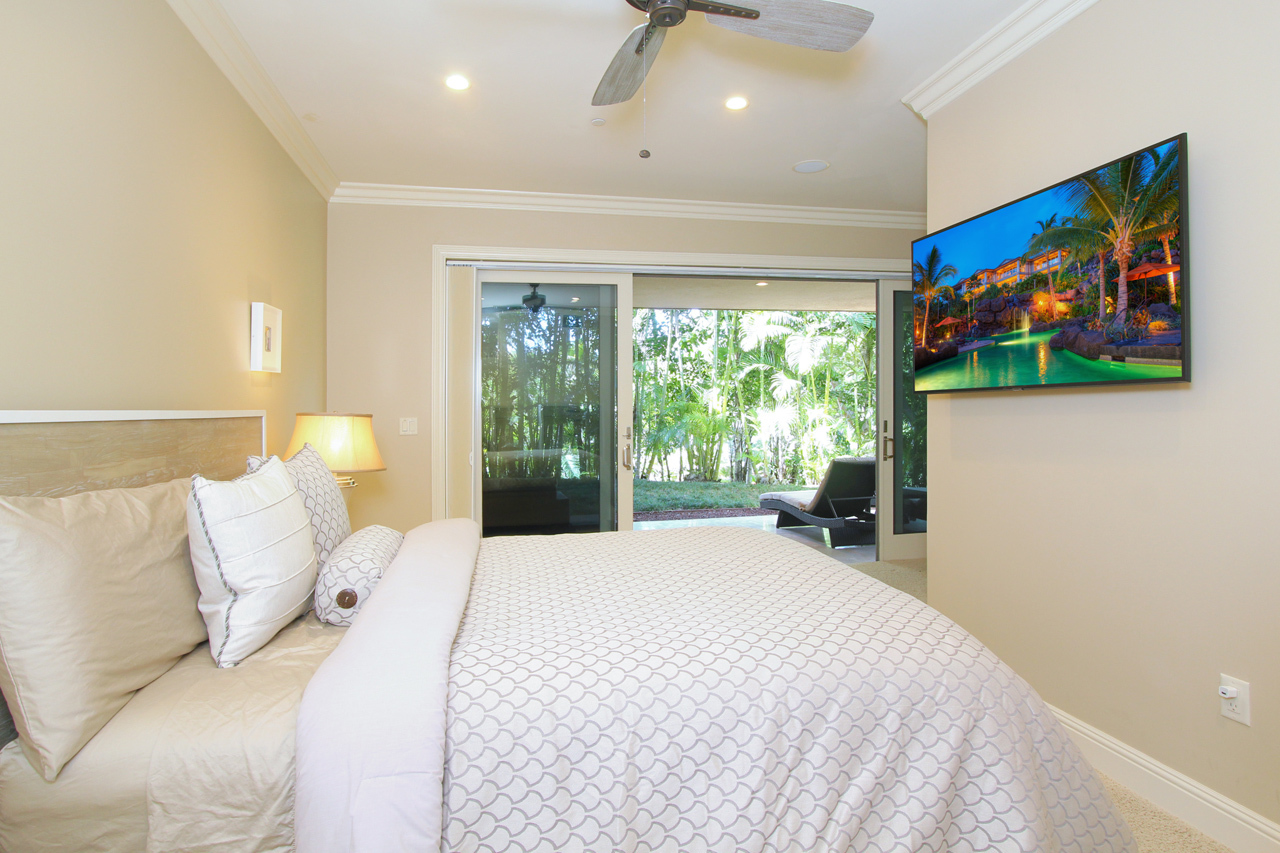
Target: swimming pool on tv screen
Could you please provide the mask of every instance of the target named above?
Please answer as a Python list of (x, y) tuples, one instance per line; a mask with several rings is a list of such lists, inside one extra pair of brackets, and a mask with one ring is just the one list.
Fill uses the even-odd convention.
[(1053, 350), (1048, 343), (1054, 331), (1037, 333), (1017, 332), (993, 337), (995, 345), (965, 352), (959, 356), (918, 370), (915, 375), (915, 391), (934, 391), (1086, 383), (1137, 381), (1156, 379), (1176, 379), (1182, 376), (1182, 368), (1175, 366), (1137, 364), (1091, 360), (1065, 350)]

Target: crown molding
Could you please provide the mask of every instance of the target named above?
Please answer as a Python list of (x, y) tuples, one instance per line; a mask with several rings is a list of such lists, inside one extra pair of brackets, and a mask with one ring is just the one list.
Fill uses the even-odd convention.
[(902, 98), (902, 102), (926, 120), (951, 101), (998, 70), (1095, 4), (1098, 0), (1029, 0), (927, 79)]
[(372, 204), (487, 209), (744, 221), (790, 224), (925, 230), (925, 214), (921, 212), (865, 210), (781, 205), (530, 192), (498, 190), (464, 189), (342, 182), (333, 194), (331, 203)]
[(324, 199), (329, 199), (339, 184), (336, 175), (251, 50), (218, 0), (167, 0), (169, 5)]

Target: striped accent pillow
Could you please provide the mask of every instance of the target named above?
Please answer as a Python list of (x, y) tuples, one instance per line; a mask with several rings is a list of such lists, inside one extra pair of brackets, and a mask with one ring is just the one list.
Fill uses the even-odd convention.
[(278, 631), (309, 608), (317, 575), (317, 562), (308, 512), (283, 462), (272, 456), (259, 470), (228, 482), (211, 481), (194, 475), (187, 508), (187, 523), (193, 564), (200, 593), (199, 608), (207, 628), (211, 652), (219, 668), (236, 665), (271, 640)]

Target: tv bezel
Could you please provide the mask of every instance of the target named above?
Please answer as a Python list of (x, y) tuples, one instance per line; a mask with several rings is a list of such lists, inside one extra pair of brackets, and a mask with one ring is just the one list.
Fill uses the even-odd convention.
[[(916, 245), (949, 231), (1063, 185), (1080, 177), (1176, 141), (1179, 147), (1178, 177), (1179, 183), (1179, 245), (1180, 259), (1179, 300), (1182, 306), (1181, 316), (1182, 348), (1182, 372), (1180, 376), (1164, 378), (1159, 377), (1053, 383), (1042, 383), (955, 388), (917, 389), (914, 365), (912, 372), (912, 390), (920, 394), (943, 394), (1038, 389), (1118, 387), (1132, 385), (1191, 383), (1190, 310), (1189, 264), (1187, 158), (1187, 133), (1183, 132), (1058, 181), (1008, 202), (929, 233), (912, 241), (911, 257), (913, 268), (911, 287), (913, 295), (915, 290), (914, 269)], [(920, 310), (913, 297), (913, 321)]]

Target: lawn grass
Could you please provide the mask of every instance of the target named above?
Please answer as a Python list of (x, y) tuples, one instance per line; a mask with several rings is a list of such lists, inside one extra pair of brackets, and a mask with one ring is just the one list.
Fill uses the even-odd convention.
[(759, 495), (765, 492), (794, 489), (799, 487), (774, 484), (749, 484), (734, 482), (675, 482), (636, 480), (634, 487), (634, 512), (649, 512), (685, 509), (717, 509), (724, 508), (757, 507)]

